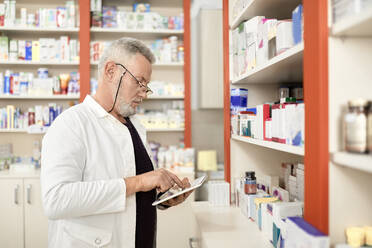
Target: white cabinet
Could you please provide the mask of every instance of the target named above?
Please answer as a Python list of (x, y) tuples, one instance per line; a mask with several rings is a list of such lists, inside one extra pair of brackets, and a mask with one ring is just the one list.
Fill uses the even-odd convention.
[(201, 9), (199, 14), (198, 21), (199, 30), (198, 34), (199, 38), (198, 42), (199, 46), (198, 48), (199, 64), (198, 72), (199, 76), (198, 82), (199, 96), (199, 107), (203, 109), (208, 109), (223, 108), (223, 51), (222, 28), (222, 10), (214, 9)]
[(48, 229), (47, 219), (44, 215), (41, 203), (41, 195), (39, 179), (35, 178), (0, 178), (0, 247), (23, 248), (47, 248), (47, 239)]
[(24, 247), (23, 236), (23, 219), (24, 215), (23, 208), (23, 179), (1, 179), (0, 182), (0, 234), (0, 246), (3, 247), (21, 248)]
[(47, 247), (48, 222), (46, 217), (43, 212), (43, 209), (41, 199), (41, 192), (40, 183), (39, 179), (24, 179), (24, 216), (25, 216), (24, 220), (25, 232), (24, 236), (25, 242), (25, 248), (40, 248)]

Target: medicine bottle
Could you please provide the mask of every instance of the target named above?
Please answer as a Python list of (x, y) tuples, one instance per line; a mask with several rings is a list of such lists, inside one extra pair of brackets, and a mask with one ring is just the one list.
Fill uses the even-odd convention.
[(249, 171), (245, 172), (245, 183), (244, 188), (245, 194), (256, 194), (257, 192), (257, 187), (255, 173), (254, 171)]
[(372, 152), (372, 101), (370, 101), (369, 104), (369, 108), (367, 120), (367, 138), (368, 150), (371, 154)]
[(367, 117), (365, 109), (367, 105), (367, 101), (363, 99), (356, 99), (348, 102), (348, 113), (344, 116), (345, 134), (345, 147), (346, 151), (360, 153), (365, 153), (367, 150)]

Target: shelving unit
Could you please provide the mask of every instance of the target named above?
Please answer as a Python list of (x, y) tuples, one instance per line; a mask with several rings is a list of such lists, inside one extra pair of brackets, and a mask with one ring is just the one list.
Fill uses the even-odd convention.
[(303, 63), (303, 53), (304, 47), (303, 42), (291, 48), (279, 55), (269, 60), (267, 64), (259, 66), (238, 78), (232, 80), (231, 84), (246, 84), (251, 83), (256, 84), (269, 83), (294, 82), (298, 82), (302, 81), (303, 69), (302, 71)]
[(356, 14), (337, 22), (337, 23), (332, 26), (332, 34), (333, 36), (342, 37), (371, 37), (372, 35), (372, 30), (371, 26), (372, 18), (372, 7), (370, 7), (370, 8), (361, 12), (360, 14)]
[(0, 100), (27, 100), (25, 99), (34, 100), (77, 100), (81, 97), (80, 96), (70, 95), (60, 95), (42, 96), (26, 96), (8, 95), (0, 95)]
[(332, 155), (332, 159), (333, 163), (346, 167), (353, 169), (358, 170), (365, 172), (372, 173), (372, 155), (360, 154), (354, 154), (346, 152), (337, 152)]
[(2, 26), (1, 28), (0, 26), (0, 31), (15, 32), (33, 32), (52, 33), (77, 33), (79, 32), (79, 28), (48, 28), (30, 27), (23, 27), (19, 26), (13, 27), (8, 27)]
[(151, 34), (155, 35), (155, 36), (160, 34), (163, 35), (168, 35), (183, 34), (184, 30), (161, 29), (159, 30), (138, 30), (130, 29), (110, 28), (106, 28), (92, 27), (90, 30), (91, 32), (96, 33), (111, 33), (130, 34), (146, 34), (151, 35)]
[[(87, 20), (90, 14), (88, 9), (81, 9), (82, 16), (86, 22), (81, 23), (81, 29), (80, 36), (90, 37), (88, 43), (92, 41), (110, 41), (124, 36), (138, 38), (148, 44), (156, 39), (160, 39), (172, 36), (177, 36), (179, 41), (183, 41), (184, 47), (184, 62), (158, 63), (153, 64), (152, 80), (156, 80), (179, 83), (180, 80), (183, 80), (185, 88), (185, 93), (184, 97), (164, 96), (155, 97), (151, 95), (141, 107), (145, 109), (150, 106), (152, 110), (163, 108), (161, 104), (171, 100), (184, 100), (185, 122), (185, 129), (154, 129), (148, 130), (149, 140), (154, 140), (157, 142), (166, 144), (171, 140), (178, 142), (183, 137), (186, 147), (191, 147), (191, 104), (190, 67), (190, 4), (190, 0), (183, 1), (174, 1), (170, 2), (158, 1), (151, 1), (151, 10), (166, 16), (172, 16), (179, 15), (182, 11), (184, 14), (184, 30), (178, 30), (165, 29), (155, 30), (139, 30), (116, 28), (111, 28), (91, 27)], [(83, 77), (88, 78), (96, 78), (98, 61), (87, 60), (88, 56), (81, 56), (82, 66), (86, 68), (89, 66), (89, 71), (85, 70)], [(110, 3), (116, 5), (120, 8), (127, 9), (131, 9), (131, 3), (119, 1)], [(90, 89), (87, 88), (82, 91), (81, 101)], [(151, 100), (158, 100), (155, 102), (147, 103)], [(89, 54), (88, 48), (84, 52)], [(170, 139), (168, 136), (172, 136)]]
[[(80, 40), (79, 32), (81, 31), (79, 27), (67, 28), (60, 28), (56, 27), (50, 28), (46, 28), (22, 26), (4, 26), (0, 27), (0, 31), (11, 39), (22, 40), (37, 40), (40, 38), (58, 38), (61, 36), (69, 36), (70, 38)], [(73, 71), (79, 71), (80, 61), (37, 61), (11, 60), (6, 61), (0, 61), (0, 71), (4, 73), (6, 69), (15, 72), (30, 72), (37, 76), (37, 68), (41, 67), (48, 68), (50, 76), (55, 76), (64, 73), (69, 73)], [(28, 108), (37, 105), (47, 105), (51, 102), (55, 102), (63, 106), (64, 110), (69, 107), (70, 101), (79, 101), (80, 95), (48, 95), (36, 96), (4, 95), (0, 95), (0, 107), (2, 108), (8, 105), (13, 105), (20, 108), (22, 112), (26, 112)], [(29, 130), (28, 128), (20, 130), (8, 130), (0, 129), (0, 144), (13, 143), (13, 153), (18, 156), (32, 156), (32, 151), (33, 143), (37, 141), (41, 142), (42, 135), (45, 133), (45, 129), (40, 134), (39, 130)], [(35, 1), (16, 1), (16, 17), (20, 18), (20, 8), (26, 8), (28, 13), (34, 13), (37, 8), (54, 8), (65, 4), (64, 0), (39, 0)], [(84, 79), (80, 83), (84, 88)], [(77, 7), (79, 3), (75, 1)], [(89, 0), (85, 3), (89, 5)], [(74, 9), (78, 12), (78, 8)], [(84, 42), (81, 46), (85, 46)]]
[[(329, 68), (329, 96), (327, 100), (329, 104), (328, 111), (329, 147), (328, 151), (329, 156), (329, 232), (332, 243), (346, 243), (345, 236), (345, 228), (352, 226), (363, 226), (372, 224), (372, 215), (371, 211), (372, 201), (370, 197), (372, 185), (372, 155), (346, 153), (344, 147), (344, 134), (343, 123), (344, 117), (347, 112), (347, 102), (352, 99), (361, 98), (372, 100), (372, 73), (371, 69), (372, 51), (372, 6), (364, 8), (359, 12), (346, 17), (327, 27), (331, 31), (328, 38), (329, 54), (328, 64)], [(329, 1), (329, 6), (332, 6), (332, 1)]]
[(304, 156), (304, 148), (302, 147), (293, 146), (274, 142), (261, 140), (256, 139), (252, 138), (235, 135), (232, 135), (232, 139), (235, 140), (255, 145), (269, 149), (275, 150), (297, 155)]
[[(328, 153), (328, 130), (323, 127), (328, 124), (328, 113), (323, 109), (328, 109), (327, 99), (328, 95), (328, 75), (326, 70), (328, 53), (327, 46), (327, 3), (321, 0), (306, 0), (300, 1), (294, 0), (278, 1), (270, 0), (266, 1), (258, 0), (253, 0), (232, 21), (231, 17), (232, 1), (224, 0), (224, 89), (225, 93), (224, 102), (225, 180), (231, 182), (245, 171), (252, 170), (259, 174), (280, 175), (280, 162), (299, 162), (305, 164), (305, 185), (304, 216), (305, 220), (323, 232), (328, 234), (328, 166), (329, 162)], [(293, 147), (277, 143), (237, 136), (230, 134), (230, 86), (248, 88), (248, 107), (276, 100), (280, 83), (295, 83), (303, 82), (305, 105), (305, 148)], [(230, 79), (230, 59), (229, 47), (231, 31), (238, 26), (242, 21), (247, 20), (255, 16), (265, 16), (266, 18), (291, 19), (292, 11), (302, 2), (304, 10), (304, 43), (299, 44), (271, 59), (265, 65), (261, 65), (237, 78)]]
[(38, 61), (40, 62), (30, 61), (13, 61), (9, 60), (11, 61), (0, 61), (0, 65), (15, 65), (34, 66), (44, 65), (59, 66), (78, 66), (79, 64), (79, 62), (55, 62), (57, 61), (44, 62)]
[[(172, 62), (170, 63), (155, 63), (154, 62), (153, 67), (172, 67), (176, 68), (181, 67), (181, 69), (184, 65), (184, 63), (178, 62)], [(89, 63), (93, 66), (98, 66), (98, 63), (100, 62), (94, 61), (93, 63), (93, 61)]]

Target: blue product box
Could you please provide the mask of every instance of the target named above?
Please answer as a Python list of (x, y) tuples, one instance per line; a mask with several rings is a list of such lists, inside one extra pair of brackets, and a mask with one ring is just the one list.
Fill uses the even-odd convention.
[(301, 3), (300, 5), (298, 5), (292, 13), (292, 25), (293, 39), (295, 44), (301, 43), (302, 42), (303, 24), (302, 26), (303, 12), (303, 7)]
[(103, 27), (108, 28), (116, 28), (117, 26), (117, 9), (114, 5), (113, 7), (109, 6), (103, 6), (103, 10), (102, 23)]
[(248, 89), (240, 88), (232, 88), (231, 91), (231, 107), (236, 107), (245, 108), (247, 107), (248, 97)]
[(134, 3), (133, 6), (133, 12), (140, 12), (144, 13), (142, 12), (149, 13), (151, 11), (150, 8), (151, 5), (148, 3)]
[(11, 84), (10, 79), (11, 81), (10, 76), (11, 75), (5, 75), (4, 78), (4, 86), (3, 93), (6, 94), (10, 94), (10, 86)]
[(32, 41), (26, 41), (25, 52), (25, 60), (31, 61), (32, 59)]

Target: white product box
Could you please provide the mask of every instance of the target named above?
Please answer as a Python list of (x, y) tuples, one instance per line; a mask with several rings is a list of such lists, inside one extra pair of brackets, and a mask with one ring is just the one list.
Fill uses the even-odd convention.
[(26, 54), (26, 41), (24, 40), (18, 40), (18, 59), (21, 60), (25, 60)]
[(287, 232), (285, 240), (285, 247), (288, 248), (329, 248), (330, 244), (329, 237), (324, 234), (308, 223), (304, 219), (300, 217), (290, 217), (286, 219), (287, 227)]
[(276, 34), (276, 30), (277, 20), (275, 19), (263, 19), (259, 22), (258, 33), (258, 47), (256, 59), (258, 67), (267, 63), (269, 59), (269, 50), (268, 43), (269, 37), (275, 36)]
[(258, 49), (259, 44), (258, 43), (258, 32), (259, 24), (264, 18), (264, 16), (257, 16), (245, 22), (244, 23), (244, 31), (246, 36), (245, 41), (246, 39), (247, 48), (245, 56), (246, 65), (248, 70), (254, 69), (256, 66), (256, 52)]
[(60, 60), (64, 62), (66, 62), (70, 61), (70, 56), (69, 41), (69, 37), (67, 36), (61, 36), (60, 39), (60, 53), (61, 57)]
[(282, 20), (277, 22), (277, 29), (276, 44), (277, 54), (279, 54), (292, 47), (294, 43), (293, 39), (292, 26), (292, 21), (290, 20)]

